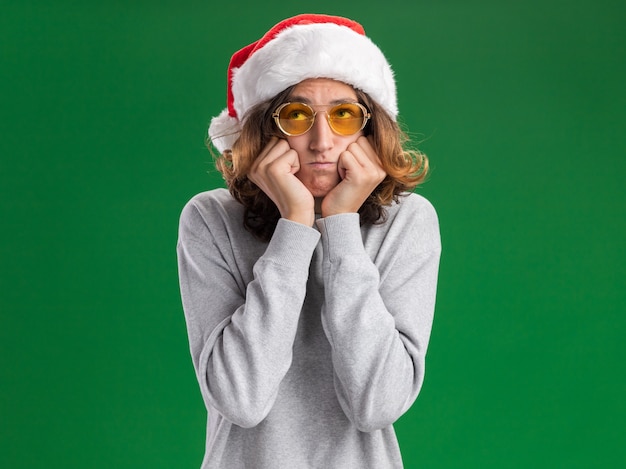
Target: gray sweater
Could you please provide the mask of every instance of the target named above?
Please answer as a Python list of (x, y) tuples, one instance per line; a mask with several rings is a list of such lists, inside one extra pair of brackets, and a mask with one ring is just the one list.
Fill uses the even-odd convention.
[(180, 220), (178, 251), (180, 286), (192, 358), (208, 414), (205, 456), (201, 468), (356, 468), (401, 468), (402, 460), (392, 424), (414, 403), (424, 379), (424, 362), (432, 324), (441, 244), (437, 216), (431, 204), (418, 194), (408, 194), (388, 209), (388, 219), (384, 224), (360, 227), (358, 214), (344, 214), (318, 219), (314, 228), (280, 218), (270, 243), (260, 242), (243, 228), (243, 207), (223, 188), (196, 195), (184, 208)]

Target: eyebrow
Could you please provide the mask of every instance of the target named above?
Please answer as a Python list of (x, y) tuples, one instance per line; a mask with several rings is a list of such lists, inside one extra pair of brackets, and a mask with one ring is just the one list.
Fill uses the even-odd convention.
[[(318, 105), (322, 106), (326, 104), (316, 104), (306, 97), (294, 95), (287, 98), (292, 102), (299, 102), (310, 105)], [(356, 98), (339, 98), (341, 99), (336, 99), (328, 103), (328, 105), (335, 105), (339, 104), (356, 102), (359, 100)]]

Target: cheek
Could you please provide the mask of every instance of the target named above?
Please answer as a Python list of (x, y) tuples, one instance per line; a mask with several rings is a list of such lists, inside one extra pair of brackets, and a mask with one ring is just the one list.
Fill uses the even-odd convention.
[(295, 137), (291, 137), (287, 136), (286, 139), (290, 147), (300, 154), (300, 153), (308, 148), (308, 142), (307, 135), (305, 134), (300, 136)]

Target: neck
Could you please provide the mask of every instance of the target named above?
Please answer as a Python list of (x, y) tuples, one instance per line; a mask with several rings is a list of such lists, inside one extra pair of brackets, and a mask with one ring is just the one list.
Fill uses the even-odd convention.
[(322, 204), (323, 198), (319, 197), (317, 197), (313, 200), (315, 200), (315, 206), (314, 204), (315, 213), (317, 214), (321, 214)]

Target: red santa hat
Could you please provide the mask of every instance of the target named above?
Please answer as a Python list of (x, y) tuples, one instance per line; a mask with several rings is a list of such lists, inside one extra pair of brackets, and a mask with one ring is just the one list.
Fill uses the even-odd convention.
[(228, 69), (227, 108), (211, 120), (209, 136), (214, 146), (221, 152), (231, 148), (240, 135), (242, 121), (253, 106), (273, 97), (287, 88), (309, 78), (328, 78), (338, 80), (365, 92), (388, 112), (391, 118), (395, 120), (398, 112), (394, 77), (391, 67), (380, 49), (366, 36), (363, 28), (359, 23), (342, 17), (312, 14), (303, 14), (282, 21), (269, 30), (262, 38), (238, 51), (232, 56)]

